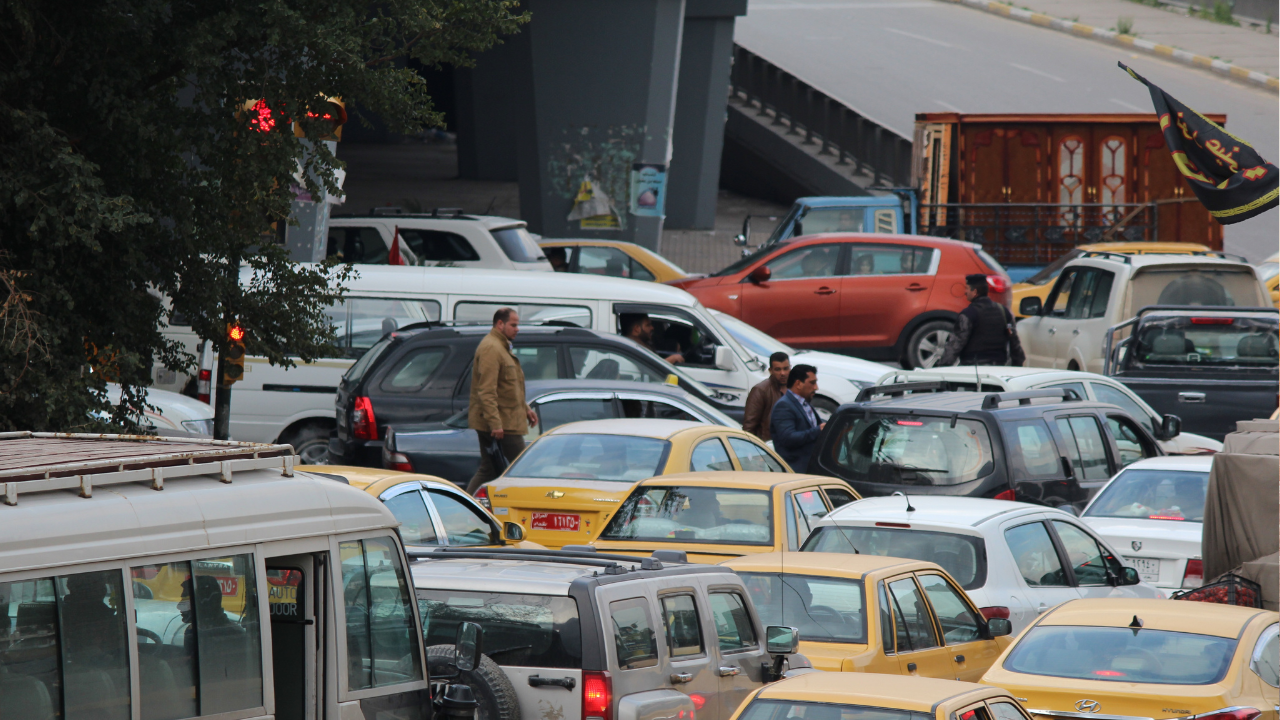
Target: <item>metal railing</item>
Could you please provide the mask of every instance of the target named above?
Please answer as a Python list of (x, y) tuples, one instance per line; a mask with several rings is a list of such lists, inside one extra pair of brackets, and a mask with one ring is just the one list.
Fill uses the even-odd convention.
[(835, 155), (838, 165), (850, 164), (850, 175), (869, 174), (876, 185), (907, 186), (911, 180), (912, 140), (881, 125), (763, 58), (735, 44), (730, 92), (750, 107), (759, 108), (758, 116), (773, 117), (772, 125), (786, 125), (788, 134), (804, 136), (803, 144), (821, 144), (820, 154)]

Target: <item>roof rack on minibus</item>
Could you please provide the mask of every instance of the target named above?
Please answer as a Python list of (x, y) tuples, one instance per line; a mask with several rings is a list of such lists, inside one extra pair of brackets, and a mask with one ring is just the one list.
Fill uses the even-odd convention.
[(291, 445), (115, 434), (19, 432), (0, 433), (0, 503), (17, 506), (19, 495), (64, 490), (78, 490), (81, 497), (91, 498), (94, 487), (130, 483), (145, 483), (155, 490), (163, 490), (165, 482), (183, 478), (215, 476), (225, 483), (231, 483), (236, 472), (263, 469), (280, 469), (283, 476), (292, 478), (295, 456)]

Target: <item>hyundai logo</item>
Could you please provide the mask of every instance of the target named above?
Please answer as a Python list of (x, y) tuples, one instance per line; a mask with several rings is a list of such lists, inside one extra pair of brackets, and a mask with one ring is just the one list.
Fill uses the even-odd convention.
[(1075, 702), (1075, 707), (1078, 711), (1086, 713), (1096, 713), (1100, 709), (1100, 705), (1097, 701), (1089, 699), (1083, 699)]
[(1140, 551), (1143, 545), (1142, 541), (1135, 541), (1137, 540), (1131, 542), (1131, 546), (1134, 551)]

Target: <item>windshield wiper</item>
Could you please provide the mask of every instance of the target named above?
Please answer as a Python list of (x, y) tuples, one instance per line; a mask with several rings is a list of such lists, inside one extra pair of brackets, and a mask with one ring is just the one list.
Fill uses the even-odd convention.
[(912, 465), (890, 463), (886, 462), (880, 462), (876, 463), (882, 466), (886, 466), (899, 471), (908, 470), (906, 471), (921, 472), (942, 473), (949, 472), (949, 469), (938, 469), (924, 468)]

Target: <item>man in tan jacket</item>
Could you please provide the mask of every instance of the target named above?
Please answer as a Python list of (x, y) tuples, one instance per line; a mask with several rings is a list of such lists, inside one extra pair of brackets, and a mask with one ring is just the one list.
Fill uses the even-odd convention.
[(769, 376), (750, 389), (746, 400), (743, 426), (743, 430), (755, 435), (767, 443), (771, 438), (770, 427), (772, 409), (786, 391), (786, 381), (791, 369), (791, 365), (787, 354), (779, 351), (772, 354), (769, 359)]
[(519, 317), (514, 309), (505, 306), (494, 313), (492, 330), (482, 339), (476, 350), (472, 370), (468, 426), (477, 431), (481, 452), (481, 464), (467, 486), (467, 493), (474, 493), (482, 485), (495, 478), (498, 473), (485, 449), (496, 439), (509, 463), (524, 449), (524, 436), (530, 424), (537, 424), (537, 415), (525, 401), (525, 378), (518, 359), (512, 349), (512, 342), (519, 331)]

